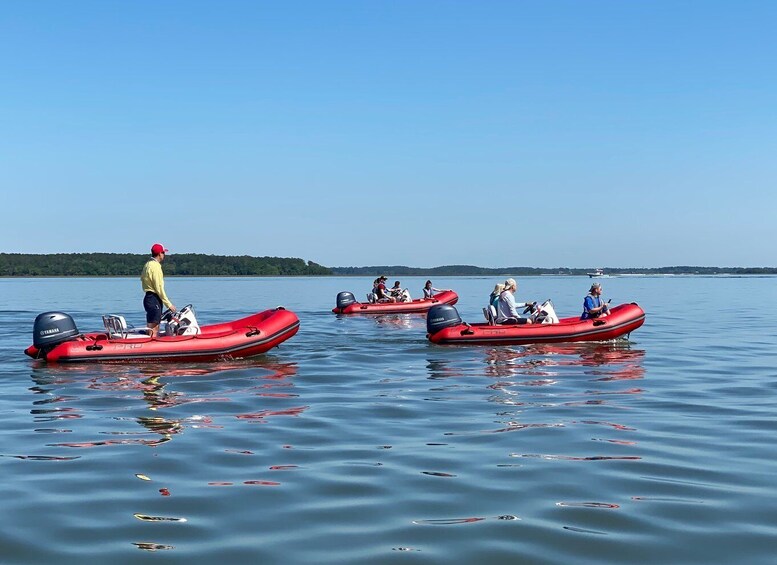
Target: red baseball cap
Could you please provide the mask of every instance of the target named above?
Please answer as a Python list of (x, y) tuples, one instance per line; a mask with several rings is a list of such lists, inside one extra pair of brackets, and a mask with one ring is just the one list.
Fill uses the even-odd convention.
[(169, 251), (163, 245), (159, 243), (155, 243), (151, 248), (151, 253), (152, 255), (156, 255), (160, 253), (166, 253)]

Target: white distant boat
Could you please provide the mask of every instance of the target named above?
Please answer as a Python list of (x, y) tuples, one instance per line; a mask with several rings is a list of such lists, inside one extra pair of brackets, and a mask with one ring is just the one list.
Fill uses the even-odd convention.
[(593, 272), (591, 272), (587, 273), (590, 278), (609, 278), (610, 275), (604, 273), (603, 269), (599, 268), (598, 268)]

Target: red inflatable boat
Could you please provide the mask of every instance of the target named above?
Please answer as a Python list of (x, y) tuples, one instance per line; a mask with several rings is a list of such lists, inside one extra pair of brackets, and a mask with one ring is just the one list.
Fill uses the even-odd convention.
[(361, 314), (406, 313), (419, 313), (426, 312), (431, 308), (436, 305), (448, 304), (449, 305), (455, 304), (458, 300), (458, 295), (449, 289), (438, 293), (431, 299), (418, 299), (406, 302), (358, 303), (351, 292), (342, 292), (337, 295), (337, 306), (331, 310), (337, 314)]
[[(104, 316), (106, 331), (80, 334), (69, 315), (58, 312), (49, 312), (37, 316), (33, 333), (34, 343), (24, 351), (28, 356), (52, 362), (107, 362), (210, 361), (220, 359), (251, 357), (265, 352), (294, 336), (299, 328), (299, 320), (295, 314), (280, 307), (251, 315), (234, 321), (206, 326), (197, 326), (191, 308), (187, 306), (176, 314), (167, 325), (167, 335), (152, 338), (148, 335), (127, 328), (122, 316)], [(187, 318), (187, 308), (192, 312)]]
[(486, 323), (469, 324), (462, 322), (455, 308), (446, 306), (436, 307), (430, 310), (427, 319), (428, 340), (438, 344), (483, 344), (487, 345), (595, 341), (611, 340), (628, 334), (643, 325), (646, 313), (635, 303), (618, 305), (610, 309), (610, 314), (601, 318), (582, 320), (578, 317), (558, 319), (557, 323), (538, 323), (519, 325), (497, 325)]

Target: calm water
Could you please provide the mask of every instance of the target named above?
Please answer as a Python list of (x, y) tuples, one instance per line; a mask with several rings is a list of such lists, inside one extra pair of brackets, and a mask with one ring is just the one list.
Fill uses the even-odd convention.
[[(134, 324), (142, 322), (141, 293), (136, 279), (0, 280), (0, 494), (5, 515), (0, 540), (1, 563), (145, 563), (381, 563), (775, 563), (777, 559), (777, 332), (775, 326), (776, 278), (621, 277), (602, 280), (605, 295), (616, 303), (636, 301), (647, 311), (647, 323), (627, 343), (523, 347), (454, 347), (428, 344), (423, 316), (337, 317), (329, 312), (339, 289), (365, 296), (370, 278), (311, 279), (168, 278), (168, 292), (178, 307), (194, 302), (201, 323), (213, 323), (281, 304), (300, 315), (300, 333), (268, 355), (249, 361), (191, 365), (101, 366), (46, 366), (23, 357), (35, 314), (55, 308), (72, 314), (82, 331), (99, 328), (101, 313), (125, 313)], [(590, 280), (582, 278), (538, 277), (519, 279), (518, 299), (553, 299), (560, 316), (577, 313)], [(459, 291), (462, 318), (478, 321), (494, 278), (434, 279), (435, 286)], [(405, 278), (402, 282), (418, 295), (424, 279)]]

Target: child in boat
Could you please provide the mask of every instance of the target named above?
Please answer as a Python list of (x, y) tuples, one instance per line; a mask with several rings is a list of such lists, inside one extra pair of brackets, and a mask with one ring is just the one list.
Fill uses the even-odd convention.
[(396, 302), (405, 302), (410, 300), (409, 292), (407, 290), (403, 290), (401, 287), (400, 281), (396, 281), (392, 287), (389, 291), (390, 297)]
[(494, 308), (498, 310), (498, 304), (500, 295), (504, 289), (504, 284), (499, 283), (495, 285), (495, 286), (489, 298), (489, 305), (493, 306)]
[(608, 304), (603, 302), (601, 298), (602, 288), (600, 283), (593, 283), (589, 290), (589, 294), (585, 297), (583, 305), (583, 312), (580, 319), (582, 320), (607, 316), (609, 312)]

